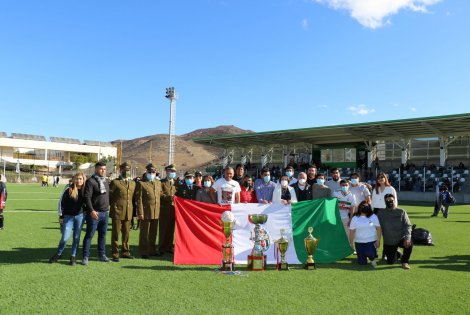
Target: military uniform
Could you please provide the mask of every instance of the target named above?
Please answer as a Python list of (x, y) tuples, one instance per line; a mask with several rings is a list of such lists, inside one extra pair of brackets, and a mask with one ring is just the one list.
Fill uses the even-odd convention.
[(162, 190), (161, 182), (157, 180), (151, 181), (141, 181), (136, 184), (136, 196), (138, 208), (137, 209), (137, 215), (139, 216), (143, 215), (143, 218), (140, 223), (139, 249), (141, 256), (153, 256), (158, 254), (156, 247), (156, 242), (158, 223), (160, 212), (160, 201)]
[(200, 188), (200, 187), (194, 184), (191, 187), (191, 188), (185, 183), (184, 182), (181, 186), (180, 184), (176, 192), (176, 196), (192, 200), (196, 200), (196, 196), (197, 192)]
[(161, 204), (160, 208), (161, 210), (161, 216), (159, 224), (159, 245), (158, 247), (161, 252), (171, 252), (173, 247), (173, 243), (175, 227), (175, 210), (173, 200), (177, 190), (177, 181), (173, 179), (164, 178), (161, 182), (162, 187)]
[(122, 245), (121, 256), (125, 258), (131, 257), (128, 243), (133, 211), (133, 200), (136, 187), (136, 183), (130, 178), (124, 178), (120, 177), (110, 182), (110, 210), (109, 215), (112, 220), (112, 230), (111, 243), (113, 259), (119, 259), (119, 246), (118, 242), (120, 233), (122, 230)]

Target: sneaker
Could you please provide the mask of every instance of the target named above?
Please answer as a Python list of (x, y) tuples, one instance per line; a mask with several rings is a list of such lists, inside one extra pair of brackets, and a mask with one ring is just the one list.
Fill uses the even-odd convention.
[(58, 261), (59, 258), (60, 260), (61, 256), (62, 255), (54, 254), (53, 256), (49, 258), (49, 263), (54, 263)]
[(402, 263), (402, 268), (406, 270), (409, 270), (410, 268), (409, 264), (407, 263)]
[(372, 267), (375, 268), (377, 267), (377, 263), (376, 260), (374, 260), (370, 262)]
[(353, 255), (357, 255), (357, 253), (355, 249), (353, 252)]
[(81, 264), (82, 265), (87, 266), (88, 264), (88, 257), (83, 257)]
[(99, 257), (99, 261), (104, 262), (110, 262), (110, 260), (104, 255)]
[(74, 266), (76, 265), (76, 258), (75, 256), (71, 256), (70, 259), (69, 265)]

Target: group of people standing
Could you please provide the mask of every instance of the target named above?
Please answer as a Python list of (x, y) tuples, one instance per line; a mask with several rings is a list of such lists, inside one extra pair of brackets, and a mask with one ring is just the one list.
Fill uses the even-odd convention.
[[(62, 235), (56, 253), (48, 259), (50, 263), (57, 262), (63, 254), (65, 247), (73, 232), (73, 238), (70, 265), (75, 265), (82, 227), (86, 221), (86, 231), (83, 240), (83, 252), (81, 264), (87, 266), (89, 262), (91, 242), (96, 231), (98, 232), (98, 260), (104, 262), (114, 261), (118, 263), (120, 259), (133, 259), (129, 245), (129, 235), (131, 228), (131, 223), (134, 215), (138, 217), (140, 230), (139, 241), (139, 251), (141, 258), (147, 259), (151, 256), (161, 256), (165, 252), (173, 253), (173, 240), (175, 221), (173, 198), (176, 192), (176, 170), (172, 164), (165, 168), (166, 179), (157, 180), (155, 166), (151, 163), (146, 166), (146, 172), (140, 181), (134, 181), (130, 176), (130, 165), (126, 162), (120, 165), (120, 176), (109, 182), (106, 176), (106, 165), (99, 161), (95, 166), (95, 173), (88, 180), (82, 172), (74, 174), (72, 182), (64, 192), (59, 203), (59, 217)], [(111, 240), (112, 256), (110, 260), (106, 255), (106, 236), (109, 217), (112, 222), (112, 231)], [(159, 235), (159, 242), (157, 247), (157, 231)], [(121, 238), (121, 248), (119, 248), (119, 238)]]
[[(260, 178), (255, 179), (246, 174), (243, 164), (238, 164), (234, 169), (226, 166), (222, 177), (215, 181), (209, 174), (204, 176), (199, 172), (186, 172), (182, 180), (177, 179), (175, 165), (165, 167), (166, 177), (158, 181), (156, 168), (151, 163), (146, 166), (146, 172), (140, 181), (134, 181), (130, 176), (130, 166), (127, 162), (120, 165), (120, 176), (109, 183), (105, 175), (107, 166), (99, 161), (95, 166), (95, 172), (88, 180), (82, 172), (74, 175), (72, 183), (63, 193), (59, 207), (59, 214), (62, 225), (62, 235), (57, 251), (49, 260), (52, 264), (60, 258), (73, 231), (72, 251), (69, 264), (75, 265), (82, 227), (86, 221), (86, 232), (83, 241), (83, 253), (82, 264), (87, 265), (89, 261), (91, 240), (98, 230), (98, 260), (109, 263), (105, 248), (106, 234), (109, 216), (112, 221), (112, 234), (111, 238), (112, 260), (118, 262), (120, 258), (133, 259), (128, 243), (132, 220), (134, 215), (138, 217), (140, 230), (139, 239), (139, 253), (142, 259), (173, 252), (173, 242), (175, 222), (174, 196), (209, 203), (225, 204), (240, 203), (279, 203), (286, 204), (322, 198), (337, 198), (341, 220), (351, 245), (357, 252), (359, 264), (366, 264), (368, 258), (372, 265), (376, 265), (377, 250), (383, 237), (384, 254), (388, 263), (394, 264), (398, 247), (405, 248), (401, 260), (403, 269), (409, 269), (409, 259), (412, 250), (411, 235), (411, 224), (405, 210), (398, 208), (397, 195), (384, 173), (378, 173), (376, 186), (372, 188), (361, 182), (359, 174), (355, 173), (351, 174), (349, 179), (342, 179), (339, 169), (331, 169), (332, 178), (327, 181), (325, 174), (317, 174), (316, 166), (309, 166), (307, 173), (301, 171), (295, 179), (293, 167), (288, 166), (277, 183), (271, 180), (269, 168), (263, 168)], [(119, 249), (119, 237), (121, 237), (121, 249)], [(157, 244), (157, 233), (160, 239)]]

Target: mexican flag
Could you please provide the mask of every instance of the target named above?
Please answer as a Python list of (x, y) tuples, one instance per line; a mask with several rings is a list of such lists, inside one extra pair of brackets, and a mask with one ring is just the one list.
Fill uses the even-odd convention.
[(174, 199), (176, 215), (176, 233), (174, 257), (174, 264), (195, 264), (199, 265), (220, 264), (222, 259), (222, 245), (226, 242), (221, 225), (221, 216), (224, 211), (231, 211), (236, 219), (232, 235), (232, 243), (234, 247), (234, 259), (236, 264), (247, 264), (247, 256), (251, 254), (254, 243), (250, 240), (250, 236), (255, 226), (248, 221), (248, 214), (267, 214), (268, 218), (266, 223), (260, 226), (268, 232), (271, 242), (270, 248), (265, 252), (268, 264), (276, 264), (276, 250), (274, 242), (281, 237), (279, 229), (285, 229), (285, 237), (289, 239), (289, 247), (286, 253), (286, 261), (290, 264), (304, 264), (308, 255), (304, 246), (304, 238), (308, 236), (308, 227), (313, 226), (313, 236), (320, 240), (314, 255), (315, 262), (322, 263), (331, 263), (349, 256), (353, 251), (349, 244), (340, 216), (336, 198), (329, 198), (299, 202), (291, 205), (271, 204), (248, 204), (216, 205), (175, 197)]

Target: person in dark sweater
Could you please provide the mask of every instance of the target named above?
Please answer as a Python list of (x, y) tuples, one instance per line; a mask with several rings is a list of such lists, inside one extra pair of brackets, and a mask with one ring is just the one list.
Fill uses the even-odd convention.
[(409, 262), (413, 246), (411, 239), (411, 233), (412, 227), (408, 216), (405, 210), (395, 207), (395, 196), (392, 194), (386, 194), (384, 197), (386, 208), (381, 210), (377, 214), (382, 229), (384, 254), (386, 255), (388, 264), (394, 264), (398, 247), (403, 248), (403, 254), (401, 258), (402, 268), (405, 269), (410, 269)]
[(7, 198), (7, 190), (6, 185), (3, 180), (3, 174), (0, 179), (0, 230), (3, 230), (4, 226), (4, 218), (3, 213), (5, 206)]
[(76, 255), (79, 245), (81, 232), (84, 222), (83, 208), (84, 204), (83, 192), (86, 179), (85, 175), (81, 172), (80, 173), (75, 174), (72, 180), (72, 184), (66, 189), (64, 191), (60, 200), (58, 212), (59, 216), (59, 222), (62, 227), (62, 236), (59, 243), (56, 254), (49, 258), (49, 263), (55, 263), (60, 259), (73, 230), (73, 238), (72, 249), (70, 259), (70, 265), (76, 265)]
[(108, 214), (109, 202), (109, 192), (110, 190), (108, 181), (105, 176), (106, 172), (106, 164), (102, 162), (97, 162), (95, 165), (95, 172), (85, 184), (84, 197), (86, 208), (86, 224), (87, 222), (86, 233), (83, 242), (83, 254), (82, 265), (88, 265), (88, 261), (90, 253), (91, 241), (96, 230), (98, 230), (98, 259), (103, 262), (110, 262), (106, 255), (105, 247), (109, 213)]
[(291, 185), (294, 189), (297, 197), (297, 199), (300, 203), (300, 201), (311, 200), (312, 198), (312, 192), (311, 187), (307, 182), (307, 174), (304, 172), (300, 172), (298, 176), (298, 181), (295, 183)]

